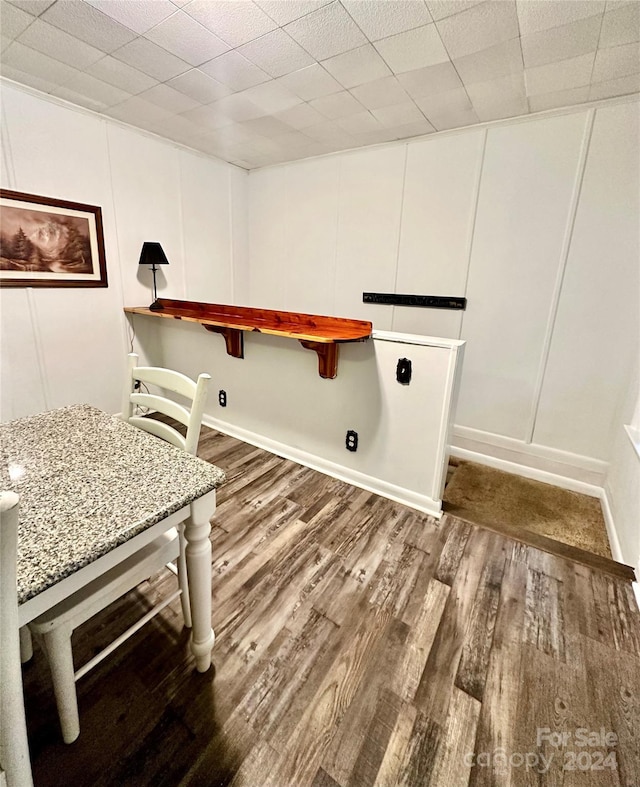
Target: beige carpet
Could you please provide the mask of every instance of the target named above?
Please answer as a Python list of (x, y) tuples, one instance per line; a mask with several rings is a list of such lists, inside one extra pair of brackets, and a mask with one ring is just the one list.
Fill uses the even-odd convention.
[(488, 526), (499, 524), (523, 529), (607, 558), (612, 558), (599, 500), (547, 484), (523, 478), (468, 461), (453, 460), (444, 496), (445, 510), (460, 517)]

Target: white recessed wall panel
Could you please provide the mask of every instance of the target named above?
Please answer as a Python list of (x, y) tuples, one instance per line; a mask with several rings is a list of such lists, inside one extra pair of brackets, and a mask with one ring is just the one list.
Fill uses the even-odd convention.
[(584, 178), (535, 429), (536, 442), (607, 460), (614, 440), (615, 414), (633, 362), (638, 360), (640, 329), (640, 207), (638, 177), (640, 170), (639, 141), (640, 137), (638, 103), (631, 103), (597, 109)]
[[(396, 292), (400, 293), (449, 296), (464, 296), (469, 258), (469, 246), (477, 195), (477, 185), (485, 131), (472, 132), (419, 141), (408, 145)], [(393, 317), (393, 330), (454, 338), (459, 336), (461, 313), (421, 308), (396, 308)]]
[(231, 210), (229, 187), (229, 167), (222, 163), (180, 150), (179, 155), (182, 220), (184, 239), (184, 257), (186, 288), (185, 297), (190, 300), (217, 303), (229, 303), (232, 298)]
[(232, 283), (232, 296), (231, 303), (239, 305), (249, 305), (249, 252), (248, 235), (249, 231), (248, 218), (248, 175), (243, 169), (233, 167), (229, 169), (230, 198), (231, 208), (231, 245), (233, 278)]
[(31, 291), (24, 288), (8, 288), (0, 290), (0, 420), (4, 422), (47, 409), (47, 399), (45, 389), (45, 381), (41, 378), (36, 335), (31, 314)]
[(249, 182), (248, 219), (250, 264), (248, 282), (249, 299), (248, 306), (285, 310), (288, 306), (284, 282), (287, 275), (288, 265), (285, 250), (285, 223), (287, 219), (286, 182), (286, 167), (252, 173), (248, 176)]
[(468, 302), (463, 321), (462, 336), (467, 342), (456, 424), (525, 441), (535, 404), (536, 386), (571, 207), (587, 113), (579, 113), (489, 129), (488, 133), (474, 235), (467, 292)]
[[(15, 181), (12, 185), (16, 190), (100, 206), (102, 211), (109, 288), (32, 288), (30, 302), (39, 350), (40, 366), (33, 366), (31, 373), (35, 390), (40, 389), (43, 378), (47, 407), (55, 407), (74, 402), (88, 402), (112, 411), (118, 409), (118, 400), (111, 382), (119, 372), (125, 347), (121, 308), (121, 291), (108, 154), (105, 136), (105, 122), (95, 117), (58, 106), (15, 90), (3, 88), (3, 111), (8, 130), (11, 166)], [(30, 413), (40, 408), (27, 397), (25, 406)], [(14, 343), (19, 326), (9, 327), (10, 341)]]
[(285, 223), (286, 274), (280, 284), (286, 291), (287, 310), (309, 313), (335, 314), (334, 297), (338, 208), (338, 177), (340, 161), (337, 156), (306, 161), (286, 168), (287, 212), (279, 218)]
[(125, 305), (148, 305), (152, 299), (152, 277), (148, 267), (142, 266), (138, 271), (138, 263), (143, 241), (160, 241), (170, 265), (161, 267), (157, 275), (158, 296), (183, 298), (185, 293), (185, 273), (183, 263), (183, 243), (181, 217), (179, 150), (174, 147), (126, 128), (108, 124), (108, 138), (114, 201), (124, 288)]
[(395, 286), (396, 264), (400, 226), (406, 146), (391, 146), (384, 148), (347, 154), (341, 158), (335, 291), (335, 311), (338, 315), (372, 321), (376, 329), (387, 330), (391, 327), (392, 307), (362, 303), (362, 291), (393, 292)]

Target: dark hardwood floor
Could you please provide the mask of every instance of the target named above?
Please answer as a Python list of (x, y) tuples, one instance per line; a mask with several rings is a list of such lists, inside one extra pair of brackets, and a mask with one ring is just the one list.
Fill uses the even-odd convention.
[[(630, 583), (449, 516), (438, 522), (411, 510), (206, 429), (199, 454), (224, 468), (228, 475), (213, 524), (213, 583), (214, 668), (204, 675), (195, 673), (176, 602), (78, 684), (82, 734), (72, 746), (62, 744), (45, 659), (39, 650), (25, 670), (25, 688), (35, 785), (228, 785), (240, 787), (315, 787), (519, 785), (640, 785), (640, 617)], [(85, 661), (176, 581), (166, 570), (74, 633), (77, 665)]]

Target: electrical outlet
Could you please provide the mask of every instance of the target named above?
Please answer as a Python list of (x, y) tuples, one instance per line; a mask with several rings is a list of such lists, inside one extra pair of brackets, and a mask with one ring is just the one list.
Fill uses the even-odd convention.
[(141, 387), (141, 381), (139, 380), (135, 380), (134, 383), (134, 391), (139, 391)]
[(345, 443), (347, 450), (353, 452), (357, 452), (358, 442), (358, 433), (353, 430), (348, 430), (346, 434), (346, 438)]
[(396, 371), (396, 378), (397, 382), (403, 385), (409, 385), (412, 377), (412, 363), (410, 359), (404, 358), (400, 358), (398, 361)]
[(219, 392), (218, 397), (219, 403), (221, 407), (226, 407), (227, 405), (227, 396), (226, 391), (225, 391), (221, 389)]

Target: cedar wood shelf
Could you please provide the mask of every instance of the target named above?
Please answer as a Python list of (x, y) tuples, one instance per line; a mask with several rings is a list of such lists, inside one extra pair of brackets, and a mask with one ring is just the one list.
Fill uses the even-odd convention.
[(337, 373), (338, 343), (364, 341), (372, 336), (372, 322), (350, 319), (227, 305), (168, 299), (158, 299), (161, 310), (151, 310), (146, 307), (125, 307), (125, 312), (199, 323), (208, 331), (222, 334), (225, 340), (227, 353), (238, 358), (244, 358), (243, 332), (252, 331), (295, 339), (305, 348), (315, 351), (318, 356), (320, 377), (328, 379), (336, 378)]

